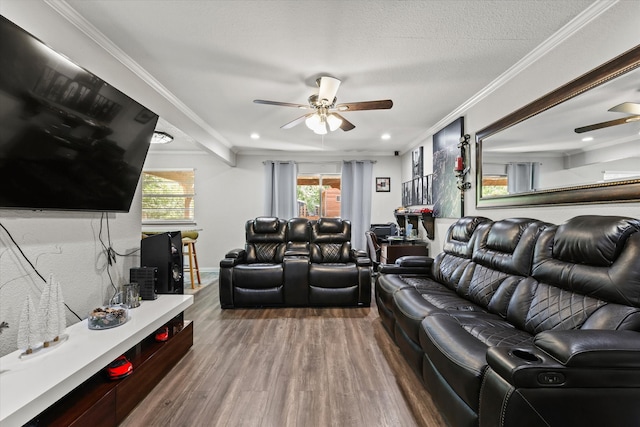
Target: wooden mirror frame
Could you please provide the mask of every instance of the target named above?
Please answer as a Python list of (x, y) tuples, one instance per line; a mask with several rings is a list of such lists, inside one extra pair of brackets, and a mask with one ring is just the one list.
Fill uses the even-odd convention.
[(640, 179), (634, 179), (543, 190), (532, 192), (501, 196), (482, 197), (482, 143), (486, 138), (547, 110), (628, 72), (640, 67), (640, 44), (628, 51), (519, 109), (482, 129), (476, 133), (476, 208), (483, 208), (544, 205), (602, 203), (618, 201), (635, 201), (640, 200)]

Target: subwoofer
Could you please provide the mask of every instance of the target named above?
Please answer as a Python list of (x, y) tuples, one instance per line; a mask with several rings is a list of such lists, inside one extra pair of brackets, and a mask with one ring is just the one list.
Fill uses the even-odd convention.
[(180, 231), (152, 235), (141, 240), (141, 267), (157, 267), (157, 273), (156, 292), (159, 294), (184, 294), (182, 240)]
[(144, 300), (153, 300), (157, 299), (157, 291), (156, 293), (158, 271), (156, 267), (142, 267), (138, 268), (130, 268), (130, 283), (138, 283), (140, 288), (140, 297)]

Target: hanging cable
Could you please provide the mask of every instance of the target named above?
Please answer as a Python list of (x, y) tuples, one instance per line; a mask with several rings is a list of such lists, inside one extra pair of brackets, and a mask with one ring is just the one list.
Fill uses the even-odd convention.
[[(5, 232), (16, 248), (20, 253), (23, 258), (29, 265), (32, 269), (40, 278), (44, 283), (48, 282), (36, 268), (23, 251), (11, 234), (5, 226), (0, 222), (0, 226)], [(76, 313), (64, 302), (64, 306), (76, 317), (77, 317), (79, 321), (83, 319)]]

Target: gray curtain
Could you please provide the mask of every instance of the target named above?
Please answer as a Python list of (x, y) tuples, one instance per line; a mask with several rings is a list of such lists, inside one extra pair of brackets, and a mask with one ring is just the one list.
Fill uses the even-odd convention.
[(539, 176), (540, 163), (534, 162), (515, 162), (507, 164), (507, 187), (509, 194), (528, 192), (535, 191), (539, 186), (540, 177)]
[(265, 191), (264, 212), (265, 216), (272, 216), (287, 220), (297, 216), (297, 166), (295, 162), (289, 161), (265, 161)]
[(364, 232), (370, 228), (371, 214), (372, 190), (372, 175), (373, 161), (344, 161), (342, 167), (341, 214), (341, 218), (351, 221), (352, 227), (352, 235), (351, 240), (353, 249), (365, 250), (366, 245)]

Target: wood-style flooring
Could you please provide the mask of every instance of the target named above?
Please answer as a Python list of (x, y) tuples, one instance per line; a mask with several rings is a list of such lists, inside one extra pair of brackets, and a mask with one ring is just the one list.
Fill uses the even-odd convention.
[(195, 304), (185, 312), (185, 319), (194, 320), (194, 346), (182, 360), (134, 410), (121, 425), (134, 427), (147, 426), (311, 427), (438, 426), (445, 425), (424, 388), (404, 360), (393, 342), (383, 328), (374, 305), (368, 308), (305, 308), (220, 310), (217, 287), (215, 283), (205, 287), (195, 295)]

